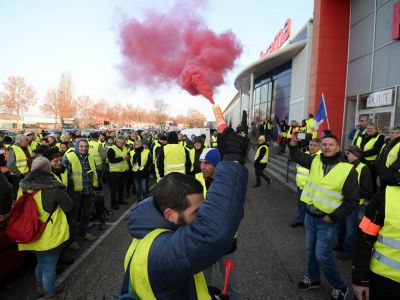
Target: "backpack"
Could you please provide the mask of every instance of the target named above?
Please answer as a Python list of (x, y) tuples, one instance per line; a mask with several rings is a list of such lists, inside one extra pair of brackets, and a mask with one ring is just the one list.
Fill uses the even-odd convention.
[(44, 230), (47, 224), (51, 219), (54, 209), (52, 211), (46, 221), (47, 222), (43, 222), (39, 219), (38, 212), (38, 208), (35, 200), (34, 199), (34, 195), (40, 191), (35, 190), (30, 193), (29, 194), (25, 188), (22, 195), (18, 199), (16, 203), (12, 209), (10, 216), (7, 223), (6, 233), (8, 237), (11, 242), (26, 244), (32, 243), (38, 239)]

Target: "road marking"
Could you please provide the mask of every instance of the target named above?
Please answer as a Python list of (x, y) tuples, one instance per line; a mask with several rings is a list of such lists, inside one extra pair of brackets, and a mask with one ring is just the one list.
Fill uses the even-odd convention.
[(61, 285), (67, 278), (83, 261), (97, 246), (101, 243), (122, 220), (126, 218), (127, 215), (130, 211), (136, 204), (135, 202), (127, 211), (122, 214), (118, 220), (114, 223), (109, 224), (113, 224), (106, 230), (104, 234), (99, 237), (78, 259), (60, 275), (56, 282), (56, 286)]

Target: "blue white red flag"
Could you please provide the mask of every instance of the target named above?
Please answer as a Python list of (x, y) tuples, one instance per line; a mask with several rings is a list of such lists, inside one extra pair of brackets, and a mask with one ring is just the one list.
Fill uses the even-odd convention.
[[(319, 104), (315, 119), (315, 130), (318, 130), (320, 124), (324, 122), (325, 119), (329, 119), (328, 118), (325, 101), (324, 96), (324, 94), (322, 93)], [(329, 125), (328, 126), (329, 128)]]

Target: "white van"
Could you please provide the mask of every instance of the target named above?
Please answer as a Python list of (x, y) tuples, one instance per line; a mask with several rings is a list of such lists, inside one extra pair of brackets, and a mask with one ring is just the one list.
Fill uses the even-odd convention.
[(208, 128), (191, 128), (187, 129), (184, 129), (180, 131), (181, 134), (185, 134), (190, 140), (192, 134), (197, 135), (195, 136), (200, 136), (203, 134), (207, 135), (206, 136), (206, 140), (208, 143), (208, 145), (211, 145), (211, 140), (210, 142), (211, 136), (210, 129)]

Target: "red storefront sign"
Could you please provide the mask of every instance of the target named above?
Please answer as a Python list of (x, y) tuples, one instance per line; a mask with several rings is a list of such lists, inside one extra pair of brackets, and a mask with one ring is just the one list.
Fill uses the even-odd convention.
[(289, 17), (289, 19), (287, 19), (284, 26), (275, 37), (273, 42), (271, 43), (267, 49), (262, 50), (260, 54), (260, 58), (262, 58), (273, 52), (277, 50), (284, 44), (286, 40), (290, 38), (292, 31), (292, 21)]
[(400, 1), (399, 1), (395, 3), (393, 9), (393, 22), (392, 39), (395, 40), (399, 40), (400, 38)]

